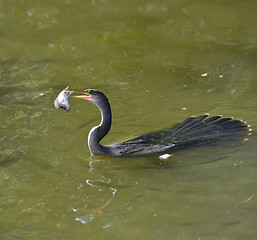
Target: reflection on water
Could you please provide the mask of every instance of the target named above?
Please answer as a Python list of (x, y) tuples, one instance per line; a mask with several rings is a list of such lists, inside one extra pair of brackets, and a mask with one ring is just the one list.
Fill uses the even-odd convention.
[[(109, 178), (106, 183), (106, 180), (107, 179), (101, 180), (93, 180), (87, 179), (86, 182), (89, 186), (94, 187), (98, 189), (98, 191), (105, 191), (106, 194), (107, 190), (108, 189), (112, 191), (112, 198), (114, 198), (117, 191), (116, 189), (107, 186), (110, 181), (110, 179)], [(91, 212), (87, 215), (81, 217), (77, 217), (76, 220), (81, 222), (82, 223), (87, 223), (92, 221), (94, 217), (94, 215), (102, 216), (103, 215), (103, 211), (102, 210), (108, 206), (111, 203), (112, 199), (109, 199), (108, 201), (101, 206), (92, 210), (89, 211)], [(82, 211), (84, 210), (74, 208), (73, 211), (77, 212), (78, 211)], [(85, 208), (87, 208), (89, 204), (89, 203), (85, 205)], [(79, 188), (83, 187), (83, 185), (80, 185)], [(90, 202), (89, 199), (88, 201)]]
[(139, 1), (135, 3), (114, 1), (43, 1), (33, 2), (16, 0), (0, 3), (0, 42), (0, 112), (1, 116), (0, 149), (0, 238), (5, 240), (14, 239), (85, 239), (149, 239), (252, 239), (256, 237), (256, 139), (254, 134), (243, 145), (207, 147), (196, 148), (177, 153), (165, 160), (160, 160), (157, 156), (122, 159), (105, 156), (91, 156), (87, 146), (87, 135), (90, 129), (100, 121), (99, 111), (94, 105), (81, 101), (70, 101), (71, 109), (68, 113), (54, 110), (53, 100), (66, 85), (77, 89), (98, 88), (108, 95), (113, 111), (113, 125), (110, 133), (104, 140), (104, 144), (122, 141), (143, 133), (166, 128), (191, 116), (208, 112), (212, 115), (221, 114), (225, 117), (233, 116), (249, 122), (254, 130), (256, 125), (256, 37), (256, 2), (251, 0), (234, 2), (222, 1), (211, 2), (201, 1)]

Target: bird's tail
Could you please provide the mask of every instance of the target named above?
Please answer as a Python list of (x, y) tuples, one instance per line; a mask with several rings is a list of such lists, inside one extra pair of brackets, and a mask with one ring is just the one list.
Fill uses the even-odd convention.
[(175, 144), (175, 146), (182, 146), (186, 147), (188, 145), (202, 145), (202, 144), (218, 142), (222, 141), (226, 141), (230, 142), (234, 140), (240, 140), (245, 139), (246, 136), (250, 135), (251, 128), (247, 123), (240, 120), (233, 120), (233, 118), (222, 118), (222, 116), (214, 116), (208, 118), (209, 114), (205, 114), (198, 117), (192, 117), (187, 119), (181, 123), (176, 125), (170, 129), (171, 135), (171, 142)]

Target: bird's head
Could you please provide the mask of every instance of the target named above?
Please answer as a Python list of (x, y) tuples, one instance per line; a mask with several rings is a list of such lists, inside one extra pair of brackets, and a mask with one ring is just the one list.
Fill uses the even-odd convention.
[(93, 89), (88, 89), (83, 91), (77, 90), (70, 90), (74, 93), (79, 93), (80, 95), (75, 95), (70, 96), (73, 98), (77, 98), (86, 100), (91, 102), (100, 107), (102, 105), (106, 103), (108, 103), (108, 99), (106, 97), (101, 91)]
[(92, 102), (96, 104), (106, 96), (101, 92), (101, 91), (93, 89), (87, 89), (83, 91), (77, 90), (71, 90), (75, 93), (78, 93), (82, 95), (74, 95), (70, 97), (82, 99)]

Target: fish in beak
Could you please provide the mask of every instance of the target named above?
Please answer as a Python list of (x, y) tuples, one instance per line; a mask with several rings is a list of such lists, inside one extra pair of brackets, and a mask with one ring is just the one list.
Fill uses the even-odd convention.
[(64, 110), (69, 111), (70, 109), (69, 103), (68, 101), (68, 97), (75, 91), (69, 90), (67, 89), (70, 87), (66, 87), (62, 92), (60, 92), (56, 99), (54, 101), (54, 105), (56, 109), (61, 108)]

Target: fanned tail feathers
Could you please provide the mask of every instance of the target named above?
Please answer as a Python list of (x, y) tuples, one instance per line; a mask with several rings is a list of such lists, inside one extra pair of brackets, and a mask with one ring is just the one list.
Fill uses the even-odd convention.
[(249, 135), (251, 130), (249, 125), (244, 122), (240, 120), (233, 120), (233, 118), (222, 118), (222, 116), (215, 116), (208, 118), (209, 114), (205, 114), (198, 117), (192, 117), (187, 119), (183, 122), (174, 126), (170, 130), (170, 136), (169, 140), (178, 145), (184, 144), (205, 143), (226, 140), (241, 139)]

